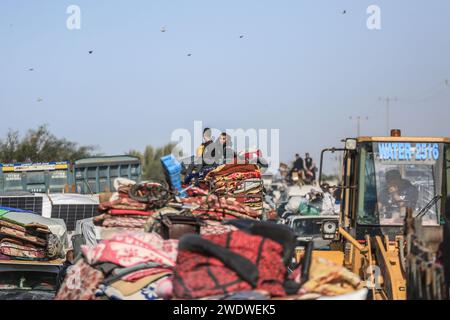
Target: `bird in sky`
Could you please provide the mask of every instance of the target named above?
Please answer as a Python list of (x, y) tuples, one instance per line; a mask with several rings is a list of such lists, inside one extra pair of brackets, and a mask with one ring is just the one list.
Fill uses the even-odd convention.
[(38, 102), (42, 102), (44, 100), (42, 98), (38, 98), (37, 101)]
[(91, 50), (90, 49), (89, 54), (92, 54), (94, 52)]
[(164, 26), (162, 27), (161, 27), (160, 31), (164, 33), (165, 31), (166, 33), (166, 30)]
[(240, 35), (241, 40), (244, 36), (245, 35)]
[(346, 10), (343, 10), (342, 14), (346, 14)]
[(188, 53), (187, 56), (189, 56), (189, 57), (193, 55), (190, 53)]
[(27, 70), (31, 71), (34, 71), (34, 68), (30, 68)]

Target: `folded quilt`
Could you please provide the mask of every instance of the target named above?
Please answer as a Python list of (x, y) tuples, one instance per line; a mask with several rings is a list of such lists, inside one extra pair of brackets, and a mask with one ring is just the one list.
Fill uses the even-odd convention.
[(5, 238), (0, 241), (0, 253), (4, 255), (18, 259), (35, 260), (42, 260), (46, 258), (46, 251), (41, 248), (37, 248), (31, 245), (26, 245), (17, 240)]
[(102, 285), (98, 288), (111, 300), (162, 300), (161, 291), (163, 291), (159, 287), (166, 282), (167, 276), (159, 279), (150, 283), (139, 289), (135, 292), (127, 295), (122, 292), (121, 290), (116, 287), (112, 286), (108, 286)]
[(218, 221), (215, 221), (207, 220), (200, 230), (200, 234), (203, 236), (208, 235), (218, 234), (222, 234), (237, 230), (237, 228), (233, 226), (229, 225), (225, 225)]
[(107, 211), (111, 209), (117, 209), (132, 210), (143, 211), (147, 210), (148, 206), (147, 204), (139, 202), (130, 198), (125, 197), (117, 200), (110, 201), (101, 203), (99, 206), (99, 212), (103, 212)]
[(146, 218), (142, 219), (143, 218), (131, 217), (123, 217), (117, 216), (119, 217), (113, 217), (106, 219), (102, 222), (102, 226), (105, 227), (112, 227), (131, 228), (143, 228), (147, 220)]
[(24, 224), (13, 221), (4, 217), (0, 217), (0, 227), (5, 227), (13, 229), (30, 234), (31, 235), (45, 237), (45, 235), (49, 234), (51, 233), (47, 226), (37, 223)]
[(110, 209), (112, 210), (108, 210), (108, 214), (113, 215), (133, 215), (142, 216), (146, 217), (151, 216), (155, 214), (155, 211), (146, 211), (134, 210), (116, 209)]
[(124, 232), (117, 235), (108, 240), (104, 240), (96, 246), (91, 248), (84, 246), (82, 250), (86, 260), (89, 264), (93, 265), (105, 262), (109, 262), (122, 267), (129, 267), (148, 262), (154, 262), (173, 267), (176, 262), (178, 240), (163, 240), (162, 237), (155, 233), (133, 232)]
[(4, 237), (12, 238), (10, 237), (17, 239), (31, 243), (41, 247), (45, 247), (46, 245), (46, 240), (39, 238), (35, 236), (28, 235), (26, 232), (11, 228), (3, 226), (1, 227), (0, 228), (0, 238), (6, 238)]
[(259, 170), (255, 171), (247, 172), (238, 172), (227, 175), (221, 176), (215, 176), (214, 180), (216, 184), (223, 184), (229, 182), (235, 181), (239, 181), (253, 179), (261, 179), (261, 174)]
[(226, 218), (247, 218), (258, 218), (260, 215), (260, 213), (240, 203), (233, 199), (221, 198), (215, 195), (210, 195), (210, 196), (187, 198), (181, 200), (185, 204), (194, 204), (198, 206), (192, 213), (198, 216), (203, 216), (207, 219), (209, 215), (211, 219), (218, 220), (222, 220)]
[(134, 282), (130, 281), (119, 280), (109, 285), (113, 288), (117, 290), (124, 296), (129, 296), (136, 293), (145, 287), (163, 278), (171, 275), (171, 272), (164, 272), (144, 277)]
[(107, 228), (143, 228), (149, 217), (137, 215), (120, 216), (118, 215), (114, 216), (109, 214), (103, 214), (93, 218), (94, 225), (101, 226)]
[(259, 179), (259, 181), (251, 180), (252, 181), (246, 180), (242, 180), (244, 181), (232, 181), (228, 183), (218, 183), (214, 185), (215, 187), (215, 192), (230, 192), (235, 193), (246, 192), (257, 189), (257, 190), (262, 191), (262, 183)]
[(252, 172), (259, 171), (259, 169), (257, 165), (249, 164), (226, 164), (220, 166), (213, 170), (208, 173), (205, 179), (206, 180), (211, 180), (216, 178), (217, 177), (229, 175), (235, 173), (239, 173)]

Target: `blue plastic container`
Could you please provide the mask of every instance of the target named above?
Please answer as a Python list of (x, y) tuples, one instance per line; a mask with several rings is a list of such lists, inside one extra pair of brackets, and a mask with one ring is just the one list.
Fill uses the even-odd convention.
[(187, 195), (186, 193), (182, 191), (181, 174), (181, 165), (173, 155), (169, 155), (162, 157), (160, 160), (162, 165), (166, 172), (166, 176), (169, 181), (170, 184), (173, 189), (178, 191), (179, 192), (179, 196), (184, 197), (188, 196)]

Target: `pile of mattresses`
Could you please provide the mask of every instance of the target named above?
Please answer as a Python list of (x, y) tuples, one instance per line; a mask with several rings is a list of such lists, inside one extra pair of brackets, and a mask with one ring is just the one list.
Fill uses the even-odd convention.
[(136, 184), (134, 181), (123, 179), (116, 179), (117, 188), (118, 192), (111, 194), (107, 200), (101, 202), (98, 208), (100, 215), (93, 218), (93, 224), (99, 228), (100, 238), (105, 239), (115, 234), (115, 233), (127, 230), (142, 231), (149, 217), (155, 214), (154, 207), (149, 205), (149, 203), (136, 200), (130, 196), (130, 192)]
[(211, 192), (220, 197), (232, 198), (255, 211), (262, 212), (263, 210), (263, 182), (260, 170), (258, 166), (253, 164), (226, 164), (216, 168), (208, 173), (204, 181), (209, 185)]
[(148, 220), (145, 227), (145, 231), (150, 232), (161, 232), (161, 225), (164, 221), (166, 217), (170, 217), (170, 224), (175, 227), (180, 224), (194, 223), (199, 226), (198, 233), (204, 235), (225, 233), (236, 229), (225, 222), (238, 219), (247, 220), (260, 220), (261, 213), (250, 208), (242, 204), (231, 198), (219, 197), (200, 188), (195, 187), (188, 190), (187, 197), (175, 199), (162, 208), (157, 210)]
[(0, 260), (16, 260), (39, 261), (46, 261), (58, 259), (64, 257), (64, 244), (59, 236), (51, 232), (46, 220), (50, 220), (22, 210), (2, 207), (0, 210)]
[(249, 219), (251, 220), (260, 218), (261, 213), (231, 198), (220, 197), (211, 193), (210, 195), (206, 195), (193, 197), (183, 198), (181, 203), (186, 204), (193, 205), (192, 214), (203, 218), (206, 220), (213, 220), (220, 221), (228, 219)]
[[(315, 299), (356, 293), (363, 289), (363, 283), (360, 278), (343, 267), (335, 265), (324, 259), (314, 259), (308, 271), (309, 278), (303, 279), (304, 271), (300, 266), (292, 272), (288, 271), (295, 249), (295, 236), (292, 230), (286, 226), (254, 220), (240, 220), (236, 219), (226, 222), (233, 227), (230, 231), (219, 234), (186, 234), (179, 240), (171, 239), (165, 240), (158, 233), (130, 231), (117, 234), (113, 237), (91, 248), (85, 246), (82, 250), (82, 257), (67, 271), (67, 275), (56, 298), (62, 300), (91, 300), (95, 299), (124, 300), (157, 300), (182, 299), (222, 300)], [(73, 283), (77, 283), (77, 289), (73, 290)]]

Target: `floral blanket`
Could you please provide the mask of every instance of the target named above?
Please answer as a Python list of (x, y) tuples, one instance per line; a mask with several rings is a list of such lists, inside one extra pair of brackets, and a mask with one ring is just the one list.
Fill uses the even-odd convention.
[(105, 262), (109, 262), (122, 267), (129, 267), (143, 263), (150, 262), (154, 262), (171, 267), (175, 266), (177, 254), (178, 240), (163, 240), (162, 237), (155, 233), (133, 232), (126, 232), (118, 234), (109, 240), (103, 241), (94, 247), (83, 246), (82, 251), (88, 263), (93, 265)]

